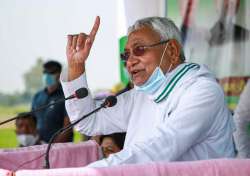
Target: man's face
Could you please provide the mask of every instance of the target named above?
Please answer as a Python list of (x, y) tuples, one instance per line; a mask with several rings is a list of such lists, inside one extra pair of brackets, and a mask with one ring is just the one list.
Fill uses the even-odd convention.
[[(149, 27), (145, 26), (147, 27), (142, 27), (137, 30), (133, 31), (128, 37), (128, 41), (125, 48), (125, 52), (129, 52), (130, 56), (126, 64), (127, 69), (130, 75), (132, 80), (135, 85), (139, 86), (146, 82), (153, 72), (158, 65), (159, 67), (161, 57), (166, 44), (160, 45), (153, 47), (145, 49), (145, 51), (141, 56), (137, 56), (133, 53), (133, 49), (139, 46), (144, 46), (154, 44), (160, 42), (160, 37), (158, 33), (154, 31)], [(166, 72), (166, 67), (170, 64), (162, 64), (161, 66), (162, 70)], [(166, 60), (165, 58), (162, 60)]]
[(59, 82), (60, 73), (57, 73), (48, 71), (44, 71), (43, 76), (43, 83), (46, 87), (50, 87), (57, 86), (57, 85)]
[(36, 133), (36, 129), (35, 124), (32, 120), (27, 118), (28, 119), (18, 119), (16, 123), (16, 133), (17, 135), (24, 134), (28, 134), (35, 135)]

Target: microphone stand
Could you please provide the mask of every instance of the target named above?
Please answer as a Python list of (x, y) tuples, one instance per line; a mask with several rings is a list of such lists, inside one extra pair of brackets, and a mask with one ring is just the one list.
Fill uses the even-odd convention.
[(64, 99), (59, 99), (58, 101), (51, 103), (43, 105), (36, 109), (30, 112), (25, 113), (21, 115), (18, 115), (5, 121), (1, 122), (0, 121), (0, 125), (2, 125), (11, 121), (15, 120), (20, 117), (32, 114), (36, 112), (38, 112), (45, 109), (50, 106), (64, 102), (66, 100), (70, 99), (70, 97), (69, 97), (65, 99), (63, 98)]
[(60, 133), (65, 132), (70, 129), (75, 125), (87, 117), (100, 110), (101, 109), (106, 107), (107, 106), (107, 102), (105, 100), (105, 102), (101, 104), (101, 106), (95, 109), (89, 113), (85, 115), (79, 119), (74, 122), (75, 123), (70, 124), (65, 127), (60, 129), (56, 132), (53, 135), (50, 139), (46, 150), (45, 161), (45, 163), (44, 168), (46, 169), (50, 169), (49, 156), (49, 152), (51, 148), (52, 144), (55, 139)]
[(36, 109), (32, 111), (25, 113), (21, 115), (18, 115), (5, 121), (1, 122), (0, 121), (0, 126), (11, 121), (15, 120), (20, 117), (33, 114), (36, 112), (38, 112), (45, 109), (50, 106), (61, 103), (65, 102), (67, 100), (74, 98), (83, 98), (87, 96), (88, 94), (88, 92), (86, 88), (81, 88), (77, 90), (74, 95), (72, 95), (66, 98), (63, 98), (59, 99), (52, 103), (47, 104), (40, 106)]

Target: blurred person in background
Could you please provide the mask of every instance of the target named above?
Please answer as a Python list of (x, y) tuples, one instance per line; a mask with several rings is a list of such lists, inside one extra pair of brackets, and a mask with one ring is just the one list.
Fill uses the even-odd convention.
[[(51, 60), (43, 64), (43, 79), (44, 89), (37, 92), (33, 98), (32, 103), (32, 110), (36, 109), (43, 105), (53, 103), (59, 99), (64, 98), (64, 96), (59, 80), (59, 76), (61, 72), (62, 68), (61, 64), (56, 61)], [(65, 107), (65, 102), (59, 103), (51, 106), (41, 111), (35, 113), (37, 120), (37, 129), (41, 139), (48, 143), (53, 134), (60, 129), (70, 124), (70, 123)], [(73, 142), (73, 130), (69, 130), (64, 133), (60, 134), (55, 140), (55, 142)]]
[(37, 121), (36, 120), (36, 116), (35, 118), (32, 114), (22, 113), (17, 116), (19, 116), (16, 120), (15, 122), (16, 130), (15, 130), (18, 142), (19, 143), (19, 147), (23, 147), (35, 145), (39, 145), (44, 143), (45, 142), (41, 141), (36, 128)]

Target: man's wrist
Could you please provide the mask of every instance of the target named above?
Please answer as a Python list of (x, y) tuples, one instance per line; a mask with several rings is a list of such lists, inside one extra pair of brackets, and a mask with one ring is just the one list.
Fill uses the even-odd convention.
[(76, 65), (78, 66), (73, 66), (69, 67), (68, 72), (68, 81), (71, 81), (77, 78), (85, 72), (85, 65), (80, 65), (82, 66)]

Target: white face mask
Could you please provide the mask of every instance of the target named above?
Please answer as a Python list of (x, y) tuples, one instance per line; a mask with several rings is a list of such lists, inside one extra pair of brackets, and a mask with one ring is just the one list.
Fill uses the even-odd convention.
[(21, 144), (23, 146), (29, 146), (33, 145), (37, 142), (38, 138), (38, 135), (34, 136), (35, 135), (25, 134), (19, 134), (21, 135), (17, 135), (17, 139), (20, 145)]

